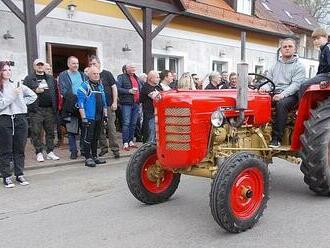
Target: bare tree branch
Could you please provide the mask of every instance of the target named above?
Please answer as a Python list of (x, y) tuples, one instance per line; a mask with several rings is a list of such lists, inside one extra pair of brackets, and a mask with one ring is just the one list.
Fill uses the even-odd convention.
[(318, 23), (329, 27), (329, 20), (327, 20), (327, 16), (329, 15), (330, 11), (330, 1), (328, 0), (294, 0), (297, 4), (303, 7), (316, 19)]

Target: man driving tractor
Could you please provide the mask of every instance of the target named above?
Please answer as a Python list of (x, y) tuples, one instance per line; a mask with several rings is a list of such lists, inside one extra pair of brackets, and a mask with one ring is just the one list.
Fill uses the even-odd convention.
[[(290, 38), (288, 38), (281, 41), (280, 48), (281, 57), (279, 59), (266, 76), (274, 82), (276, 87), (274, 96), (272, 98), (275, 109), (275, 117), (273, 121), (272, 138), (271, 144), (269, 146), (273, 148), (280, 147), (281, 140), (287, 120), (289, 111), (294, 109), (298, 101), (298, 93), (300, 86), (306, 81), (306, 73), (304, 65), (300, 62), (298, 57), (296, 54), (296, 41)], [(259, 93), (265, 93), (271, 90), (268, 84), (259, 89)]]

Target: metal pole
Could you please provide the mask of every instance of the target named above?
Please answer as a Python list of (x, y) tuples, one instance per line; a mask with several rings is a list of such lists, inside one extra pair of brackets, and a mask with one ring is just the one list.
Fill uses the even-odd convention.
[(242, 31), (244, 32), (241, 32), (241, 61), (244, 62), (246, 61), (246, 32)]

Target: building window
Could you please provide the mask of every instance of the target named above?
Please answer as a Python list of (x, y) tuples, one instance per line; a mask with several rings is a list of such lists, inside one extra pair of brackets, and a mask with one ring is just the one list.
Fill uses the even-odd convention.
[(219, 61), (213, 61), (212, 64), (212, 71), (216, 71), (220, 73), (223, 71), (228, 71), (228, 64), (227, 62)]
[(309, 70), (309, 78), (313, 78), (311, 77), (315, 76), (316, 72), (315, 70), (315, 66), (314, 65), (310, 65)]
[(165, 70), (166, 66), (165, 67), (166, 59), (167, 58), (157, 58), (157, 71), (161, 71)]
[(249, 15), (253, 14), (252, 13), (252, 1), (254, 0), (237, 0), (237, 12)]
[(256, 74), (260, 74), (263, 75), (264, 70), (263, 72), (264, 67), (259, 65), (256, 65), (255, 68), (255, 72)]
[(153, 69), (159, 72), (160, 72), (164, 70), (168, 70), (176, 72), (178, 75), (179, 69), (179, 58), (175, 57), (171, 57), (162, 55), (154, 55), (153, 59), (154, 61), (154, 67)]

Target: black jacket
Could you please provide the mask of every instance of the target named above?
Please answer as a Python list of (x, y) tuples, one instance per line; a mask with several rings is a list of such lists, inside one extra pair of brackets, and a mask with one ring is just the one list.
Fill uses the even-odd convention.
[[(48, 85), (50, 94), (51, 96), (52, 108), (55, 114), (57, 111), (57, 107), (58, 91), (56, 83), (54, 78), (50, 75), (45, 74), (46, 81)], [(30, 76), (26, 76), (23, 82), (24, 86), (25, 85), (34, 91), (38, 88), (39, 85), (37, 81), (36, 75), (35, 73)], [(39, 100), (38, 98), (35, 102), (29, 105), (28, 106), (28, 111), (31, 112), (37, 112), (39, 108)]]
[(320, 54), (319, 61), (319, 65), (317, 74), (326, 73), (330, 73), (330, 43), (328, 43), (321, 47), (320, 48), (321, 52)]
[(205, 88), (205, 90), (218, 90), (219, 89), (218, 86), (215, 86), (211, 83), (209, 83)]
[(71, 116), (80, 118), (79, 109), (77, 102), (77, 96), (70, 92), (63, 96), (63, 107), (61, 113), (61, 118), (63, 119), (67, 117), (71, 117)]

